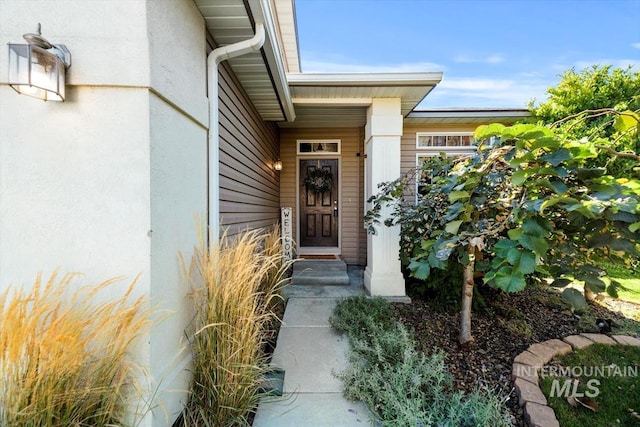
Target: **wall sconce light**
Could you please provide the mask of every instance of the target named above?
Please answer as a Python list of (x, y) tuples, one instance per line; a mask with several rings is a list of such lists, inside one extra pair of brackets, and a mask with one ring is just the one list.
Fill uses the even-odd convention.
[(282, 161), (279, 159), (275, 161), (273, 166), (274, 170), (279, 171), (281, 171), (283, 167)]
[(29, 44), (9, 44), (9, 85), (19, 93), (44, 100), (65, 101), (65, 82), (66, 70), (71, 64), (71, 54), (65, 45), (53, 45), (41, 36), (41, 28), (39, 23), (37, 33), (27, 33), (22, 36)]

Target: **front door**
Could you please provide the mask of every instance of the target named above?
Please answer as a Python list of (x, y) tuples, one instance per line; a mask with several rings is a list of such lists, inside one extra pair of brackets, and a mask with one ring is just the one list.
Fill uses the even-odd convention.
[(300, 181), (299, 185), (300, 205), (300, 247), (338, 247), (338, 159), (300, 159)]

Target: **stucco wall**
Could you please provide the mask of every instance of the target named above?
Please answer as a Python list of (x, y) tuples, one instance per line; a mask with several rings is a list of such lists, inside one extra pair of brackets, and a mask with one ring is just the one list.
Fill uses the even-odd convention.
[(68, 74), (67, 99), (65, 103), (45, 102), (17, 94), (7, 86), (7, 66), (0, 66), (0, 291), (10, 284), (30, 284), (38, 271), (79, 271), (86, 274), (83, 283), (95, 283), (118, 275), (131, 279), (140, 273), (136, 290), (162, 311), (163, 322), (156, 324), (137, 348), (137, 359), (149, 366), (153, 381), (150, 386), (162, 402), (140, 425), (170, 426), (186, 396), (188, 351), (181, 351), (185, 327), (191, 316), (187, 285), (182, 278), (178, 260), (180, 250), (188, 260), (196, 240), (195, 215), (206, 211), (206, 150), (207, 120), (205, 36), (203, 20), (193, 2), (185, 0), (142, 1), (0, 0), (0, 62), (6, 64), (8, 42), (23, 43), (22, 34), (35, 31), (36, 23), (41, 22), (44, 36), (54, 43), (65, 43), (71, 52), (73, 62)]

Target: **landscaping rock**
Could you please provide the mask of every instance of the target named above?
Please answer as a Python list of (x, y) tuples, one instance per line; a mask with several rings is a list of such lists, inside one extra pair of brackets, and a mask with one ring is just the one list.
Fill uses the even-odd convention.
[(594, 333), (581, 333), (580, 335), (585, 337), (596, 343), (611, 345), (613, 345), (617, 343), (613, 339), (606, 335)]
[(555, 355), (565, 355), (571, 353), (572, 349), (571, 345), (558, 339), (553, 339), (542, 342), (543, 345), (551, 348), (555, 350)]
[(528, 351), (523, 351), (519, 355), (515, 357), (514, 362), (535, 367), (536, 368), (541, 368), (544, 364), (543, 360), (539, 356)]
[(526, 419), (530, 426), (531, 427), (561, 427), (557, 419), (554, 411), (550, 407), (532, 402), (527, 402), (525, 406)]
[(538, 377), (537, 368), (531, 366), (518, 363), (514, 363), (512, 370), (512, 378), (514, 381), (518, 378), (521, 378), (534, 384), (538, 386)]
[(593, 344), (593, 341), (583, 336), (577, 335), (571, 335), (566, 337), (562, 340), (564, 341), (572, 346), (576, 350), (584, 348), (589, 346)]
[(537, 403), (541, 405), (546, 405), (547, 401), (546, 398), (538, 386), (532, 383), (521, 378), (517, 378), (514, 382), (519, 400), (519, 404), (522, 406), (527, 402), (532, 402)]
[(625, 335), (613, 335), (612, 338), (621, 344), (626, 345), (640, 346), (640, 339), (633, 337)]
[(544, 345), (540, 343), (534, 343), (526, 350), (537, 356), (541, 359), (543, 364), (547, 363), (556, 355), (556, 351), (552, 348)]

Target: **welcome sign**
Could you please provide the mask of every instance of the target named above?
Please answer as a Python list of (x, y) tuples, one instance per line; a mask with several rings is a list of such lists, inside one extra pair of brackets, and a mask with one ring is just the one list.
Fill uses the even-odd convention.
[(283, 240), (283, 254), (284, 258), (288, 261), (293, 258), (293, 251), (292, 228), (292, 207), (282, 207), (281, 210), (281, 232)]

